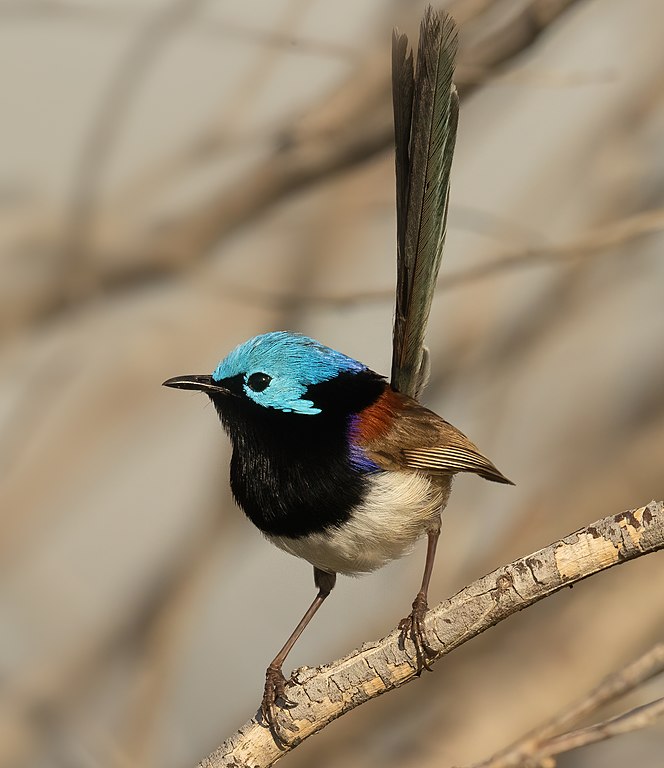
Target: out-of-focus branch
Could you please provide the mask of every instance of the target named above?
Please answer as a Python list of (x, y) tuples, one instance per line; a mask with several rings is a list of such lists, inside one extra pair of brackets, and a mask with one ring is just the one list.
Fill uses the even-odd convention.
[[(427, 614), (426, 628), (430, 642), (439, 658), (511, 615), (562, 589), (607, 568), (664, 548), (664, 502), (652, 502), (647, 506), (602, 519), (541, 550), (511, 563), (474, 582), (449, 600), (437, 606)], [(278, 746), (270, 731), (253, 718), (200, 764), (200, 768), (221, 768), (225, 766), (250, 765), (260, 768), (271, 765), (286, 752), (352, 709), (415, 678), (416, 674), (409, 648), (400, 647), (399, 631), (395, 631), (378, 642), (368, 643), (345, 658), (320, 668), (297, 670), (287, 696), (297, 703), (294, 709), (280, 711), (281, 734), (290, 734), (288, 746)]]
[[(564, 243), (543, 247), (527, 247), (497, 256), (490, 261), (442, 276), (438, 279), (437, 290), (441, 291), (466, 285), (499, 274), (526, 267), (531, 267), (546, 263), (558, 263), (601, 253), (643, 236), (664, 230), (664, 208), (636, 214), (594, 229), (581, 236)], [(306, 296), (293, 293), (276, 294), (257, 290), (253, 287), (227, 284), (219, 287), (219, 291), (264, 306), (286, 309), (297, 303), (331, 306), (346, 306), (360, 303), (392, 301), (394, 297), (394, 287), (334, 295), (308, 292)]]
[(621, 715), (606, 720), (594, 725), (565, 734), (555, 738), (538, 753), (546, 756), (560, 754), (603, 740), (651, 726), (661, 717), (664, 716), (664, 697), (635, 708)]
[[(393, 139), (389, 72), (384, 45), (378, 50), (368, 56), (366, 64), (339, 90), (293, 124), (282, 129), (277, 139), (278, 145), (274, 153), (229, 189), (224, 187), (197, 208), (137, 244), (137, 258), (142, 253), (148, 254), (153, 270), (162, 267), (167, 272), (205, 254), (222, 237), (253, 219), (277, 200), (364, 161), (391, 146)], [(475, 69), (470, 77), (464, 76), (464, 62), (480, 63), (487, 70), (499, 67), (521, 53), (537, 39), (544, 29), (577, 0), (532, 0), (515, 13), (513, 0), (499, 0), (506, 10), (505, 21), (461, 52), (456, 81), (463, 97), (478, 85)], [(478, 16), (488, 10), (467, 0), (457, 3), (453, 11), (463, 19), (479, 22)], [(109, 276), (112, 281), (128, 279), (131, 268), (127, 262), (125, 274)], [(492, 24), (500, 17), (492, 8)]]
[[(100, 178), (93, 165), (85, 164), (87, 180), (79, 183), (86, 195), (80, 194), (75, 223), (81, 232), (70, 238), (75, 254), (84, 240), (86, 257), (76, 270), (67, 270), (52, 293), (46, 291), (32, 301), (22, 302), (23, 321), (48, 317), (103, 292), (119, 290), (179, 272), (204, 257), (223, 238), (254, 219), (277, 202), (328, 177), (363, 162), (390, 147), (393, 139), (387, 42), (370, 51), (349, 79), (337, 90), (291, 124), (283, 127), (274, 138), (274, 151), (241, 178), (213, 192), (199, 204), (171, 221), (137, 226), (122, 208), (123, 193), (118, 194), (116, 205), (95, 210), (83, 197), (95, 198), (94, 179)], [(460, 54), (456, 81), (463, 97), (478, 85), (477, 67), (487, 72), (500, 68), (527, 49), (552, 22), (579, 0), (495, 0), (491, 3), (475, 0), (460, 0), (451, 7), (459, 23), (471, 25), (473, 30)], [(41, 252), (55, 246), (62, 227), (56, 220), (32, 228), (29, 247)], [(141, 169), (138, 178), (162, 179), (159, 169)], [(163, 189), (146, 190), (139, 184), (146, 195), (141, 202), (148, 208), (151, 197), (163, 194)], [(104, 156), (94, 145), (90, 156)], [(66, 250), (60, 249), (61, 256), (68, 262)], [(413, 20), (419, 13), (419, 6), (412, 11)], [(104, 146), (111, 140), (102, 136)], [(128, 186), (130, 190), (136, 185), (130, 180)]]
[(168, 38), (200, 5), (200, 0), (171, 0), (166, 6), (148, 20), (131, 45), (109, 86), (108, 92), (80, 155), (78, 171), (75, 175), (75, 184), (65, 216), (61, 263), (63, 275), (60, 293), (53, 298), (56, 305), (85, 290), (79, 281), (87, 273), (82, 262), (88, 246), (89, 232), (96, 206), (96, 194), (121, 123), (127, 112), (127, 106), (145, 74)]
[[(188, 28), (203, 37), (214, 37), (287, 51), (294, 55), (313, 55), (347, 61), (358, 59), (359, 51), (352, 46), (332, 40), (259, 27), (236, 21), (232, 17), (220, 18), (215, 13), (214, 17), (199, 16), (188, 19)], [(74, 21), (107, 26), (113, 24), (128, 27), (140, 23), (151, 13), (134, 1), (125, 3), (116, 0), (112, 3), (94, 4), (77, 0), (0, 0), (0, 19), (6, 23), (24, 21)]]
[(634, 662), (609, 676), (596, 688), (578, 702), (502, 751), (483, 762), (477, 764), (472, 768), (515, 768), (529, 764), (535, 765), (546, 764), (547, 758), (610, 737), (648, 726), (658, 717), (664, 715), (664, 701), (660, 699), (649, 704), (589, 727), (560, 734), (609, 703), (623, 696), (664, 671), (664, 643), (658, 643)]

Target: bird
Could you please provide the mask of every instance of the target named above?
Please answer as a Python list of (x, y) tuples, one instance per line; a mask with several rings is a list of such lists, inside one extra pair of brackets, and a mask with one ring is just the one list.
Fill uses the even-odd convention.
[(428, 641), (424, 621), (442, 516), (456, 473), (472, 473), (496, 483), (512, 484), (459, 429), (418, 402), (428, 377), (429, 357), (424, 338), (445, 238), (451, 165), (457, 127), (458, 99), (452, 80), (457, 42), (456, 26), (450, 15), (428, 8), (421, 23), (416, 70), (407, 37), (394, 31), (392, 56), (397, 198), (397, 286), (390, 381), (361, 362), (307, 336), (291, 331), (268, 331), (243, 342), (221, 360), (211, 374), (177, 376), (164, 381), (166, 387), (200, 391), (209, 397), (231, 442), (230, 485), (237, 504), (265, 537), (280, 549), (312, 564), (316, 596), (297, 626), (267, 668), (260, 715), (279, 743), (285, 741), (277, 723), (280, 709), (291, 706), (282, 665), (298, 638), (335, 586), (337, 576), (369, 573), (409, 553), (420, 538), (428, 537), (424, 576), (408, 615), (398, 623), (403, 643), (411, 641), (417, 673), (429, 668), (435, 652)]
[(210, 375), (177, 376), (166, 381), (166, 386), (201, 391), (209, 396), (232, 443), (230, 483), (235, 500), (254, 524), (275, 546), (312, 564), (318, 593), (301, 623), (268, 668), (262, 712), (265, 719), (273, 724), (277, 699), (288, 702), (282, 664), (298, 637), (334, 586), (337, 574), (354, 575), (370, 572), (408, 553), (419, 538), (426, 534), (429, 542), (425, 575), (410, 614), (399, 626), (414, 641), (418, 665), (425, 667), (431, 650), (423, 628), (428, 588), (440, 527), (441, 511), (447, 503), (454, 473), (469, 472), (500, 483), (509, 482), (463, 433), (411, 397), (393, 390), (385, 379), (360, 362), (303, 335), (281, 330), (259, 335), (233, 349)]

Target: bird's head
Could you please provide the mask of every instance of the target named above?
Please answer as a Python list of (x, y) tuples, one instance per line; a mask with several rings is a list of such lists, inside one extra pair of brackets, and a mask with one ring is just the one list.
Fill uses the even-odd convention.
[(375, 399), (385, 386), (383, 378), (369, 370), (365, 365), (306, 336), (282, 331), (259, 335), (238, 346), (221, 361), (211, 375), (192, 375), (175, 377), (164, 382), (165, 386), (203, 391), (210, 396), (222, 417), (229, 411), (258, 415), (269, 412), (297, 414), (303, 416), (315, 416), (329, 410), (358, 411)]

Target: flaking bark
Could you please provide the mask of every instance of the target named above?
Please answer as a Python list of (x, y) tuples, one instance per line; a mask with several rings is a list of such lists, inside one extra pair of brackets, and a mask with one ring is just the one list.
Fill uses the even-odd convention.
[[(611, 567), (664, 548), (664, 502), (652, 502), (646, 506), (601, 519), (544, 548), (500, 568), (474, 582), (430, 611), (426, 623), (429, 638), (439, 658), (506, 618), (563, 588)], [(263, 768), (273, 765), (279, 758), (332, 721), (362, 704), (415, 678), (416, 671), (409, 647), (399, 648), (399, 631), (394, 631), (380, 641), (367, 643), (344, 658), (316, 669), (302, 668), (295, 671), (288, 695), (298, 706), (280, 713), (284, 732), (292, 732), (292, 740), (287, 748), (278, 747), (269, 731), (253, 718), (199, 764), (199, 768), (218, 768), (244, 766)]]

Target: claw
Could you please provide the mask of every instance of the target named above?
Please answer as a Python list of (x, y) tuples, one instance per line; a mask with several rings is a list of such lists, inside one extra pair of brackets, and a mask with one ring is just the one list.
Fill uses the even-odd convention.
[(401, 643), (404, 647), (406, 638), (410, 638), (414, 645), (416, 658), (417, 674), (421, 674), (422, 670), (433, 671), (430, 663), (437, 655), (436, 651), (429, 643), (427, 639), (424, 621), (428, 608), (426, 596), (420, 591), (413, 602), (411, 613), (399, 622), (398, 626), (401, 632)]
[(278, 723), (277, 716), (279, 709), (289, 709), (295, 707), (297, 703), (287, 698), (286, 689), (287, 682), (280, 667), (270, 665), (267, 669), (265, 686), (260, 711), (263, 723), (271, 732), (277, 744), (281, 747), (290, 747), (290, 742), (282, 726)]

